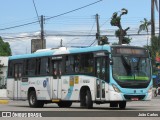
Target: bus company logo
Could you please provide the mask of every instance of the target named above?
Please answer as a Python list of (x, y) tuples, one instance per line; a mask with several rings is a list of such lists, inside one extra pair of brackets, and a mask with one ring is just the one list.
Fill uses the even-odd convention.
[(138, 59), (136, 58), (132, 58), (132, 62), (138, 62)]
[(12, 117), (11, 114), (11, 112), (2, 112), (2, 117)]
[(44, 80), (43, 83), (43, 84), (44, 89), (47, 85), (47, 80)]

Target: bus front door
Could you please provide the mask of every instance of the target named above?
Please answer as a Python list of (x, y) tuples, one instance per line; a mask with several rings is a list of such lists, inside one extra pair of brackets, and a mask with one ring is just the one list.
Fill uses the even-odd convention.
[(52, 97), (53, 101), (55, 99), (60, 99), (61, 97), (61, 91), (60, 93), (61, 87), (60, 89), (61, 85), (61, 64), (62, 64), (61, 60), (56, 60), (52, 61), (53, 68), (52, 66), (53, 70), (53, 74), (52, 89)]
[(108, 80), (109, 82), (109, 67), (108, 60), (108, 56), (105, 56), (101, 57), (97, 57), (96, 60), (96, 66), (95, 64), (96, 68), (96, 73), (95, 71), (97, 79), (96, 80), (96, 100), (103, 100), (101, 101), (106, 100), (108, 99), (107, 95), (108, 97), (108, 84), (106, 84)]
[(22, 64), (15, 64), (14, 67), (15, 65), (14, 70), (15, 68), (14, 73), (14, 83), (13, 88), (14, 86), (13, 91), (13, 99), (16, 100), (21, 99), (21, 87), (22, 73)]

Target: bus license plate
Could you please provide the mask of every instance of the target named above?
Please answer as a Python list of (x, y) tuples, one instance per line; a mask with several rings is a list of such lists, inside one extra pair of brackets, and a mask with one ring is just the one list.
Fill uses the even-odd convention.
[(131, 98), (131, 100), (136, 101), (140, 100), (137, 98)]

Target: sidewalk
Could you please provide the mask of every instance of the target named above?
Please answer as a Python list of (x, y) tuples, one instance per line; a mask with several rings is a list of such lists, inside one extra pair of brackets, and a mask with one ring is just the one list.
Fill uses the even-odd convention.
[(9, 102), (9, 98), (7, 98), (7, 94), (6, 89), (0, 89), (0, 104), (8, 104)]

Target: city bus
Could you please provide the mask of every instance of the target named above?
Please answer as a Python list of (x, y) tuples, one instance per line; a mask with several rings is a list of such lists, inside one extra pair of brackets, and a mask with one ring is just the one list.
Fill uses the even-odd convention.
[(60, 107), (71, 107), (73, 102), (79, 102), (81, 107), (84, 107), (89, 109), (93, 107), (93, 104), (100, 104), (109, 103), (111, 107), (116, 107), (121, 109), (125, 109), (127, 101), (144, 101), (151, 100), (152, 96), (152, 91), (151, 64), (151, 60), (149, 52), (147, 49), (141, 47), (122, 45), (103, 45), (101, 46), (97, 46), (81, 48), (70, 48), (62, 47), (55, 49), (49, 49), (39, 50), (36, 52), (31, 54), (17, 55), (9, 57), (8, 75), (7, 82), (7, 95), (10, 99), (17, 100), (28, 100), (29, 106), (32, 107), (42, 107), (48, 103), (56, 103)]

